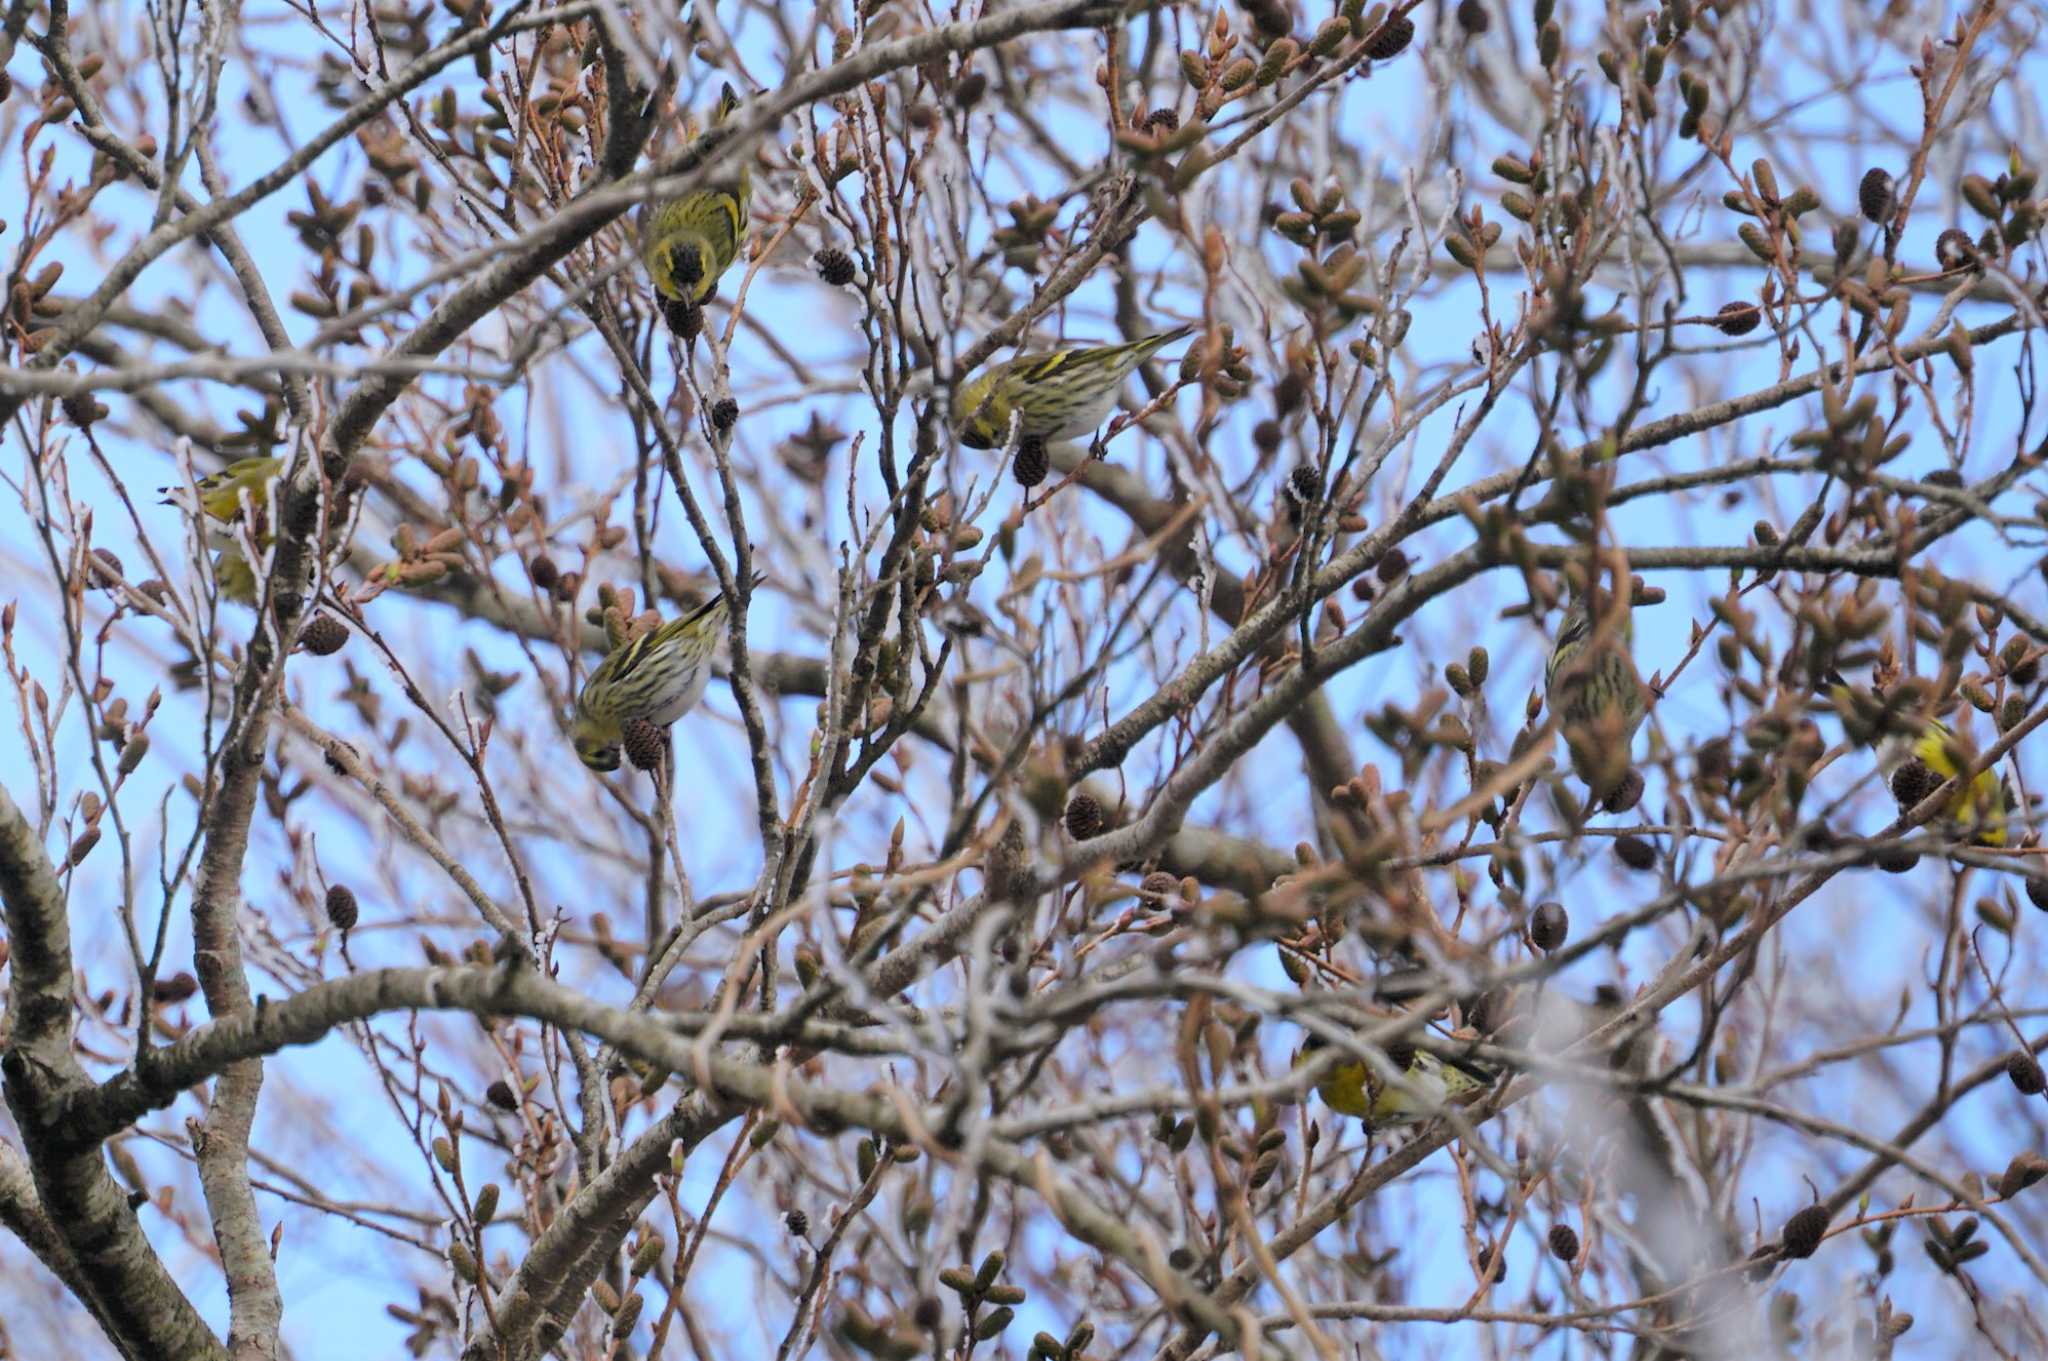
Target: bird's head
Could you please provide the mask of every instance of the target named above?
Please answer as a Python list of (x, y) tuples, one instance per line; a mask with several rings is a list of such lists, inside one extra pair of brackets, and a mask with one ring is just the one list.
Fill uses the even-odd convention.
[(597, 722), (580, 713), (571, 723), (571, 739), (579, 760), (588, 768), (599, 773), (609, 773), (618, 770), (621, 764), (620, 741), (615, 733), (608, 732)]

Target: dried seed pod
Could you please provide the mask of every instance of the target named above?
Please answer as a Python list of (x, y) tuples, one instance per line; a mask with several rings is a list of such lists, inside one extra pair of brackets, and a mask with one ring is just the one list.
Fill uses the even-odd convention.
[(634, 769), (649, 773), (661, 767), (667, 743), (667, 731), (643, 718), (627, 719), (621, 726), (622, 748)]
[(801, 1210), (791, 1210), (784, 1217), (785, 1227), (790, 1235), (801, 1238), (807, 1236), (810, 1227), (807, 1215)]
[(710, 410), (710, 418), (713, 428), (722, 433), (731, 429), (736, 422), (739, 412), (739, 406), (736, 400), (730, 397), (722, 397), (713, 403)]
[(1565, 942), (1569, 931), (1569, 915), (1561, 903), (1551, 901), (1540, 904), (1530, 918), (1530, 936), (1533, 943), (1540, 949), (1547, 953), (1555, 950)]
[(1780, 1255), (1787, 1259), (1804, 1259), (1812, 1256), (1817, 1249), (1827, 1229), (1831, 1216), (1825, 1205), (1814, 1204), (1806, 1207), (1789, 1218), (1781, 1232)]
[(1894, 184), (1891, 174), (1881, 167), (1871, 167), (1860, 179), (1858, 193), (1858, 203), (1862, 216), (1874, 223), (1883, 223), (1890, 215), (1894, 206)]
[(1102, 833), (1106, 826), (1106, 817), (1100, 803), (1089, 793), (1083, 791), (1075, 793), (1067, 804), (1064, 815), (1064, 824), (1069, 836), (1078, 841), (1087, 840)]
[(1970, 239), (1967, 233), (1958, 228), (1950, 228), (1943, 231), (1937, 239), (1935, 249), (1937, 262), (1945, 272), (1975, 266), (1980, 262), (1975, 244)]
[(1615, 839), (1614, 851), (1617, 857), (1629, 868), (1640, 872), (1650, 870), (1656, 864), (1656, 852), (1648, 841), (1633, 835), (1625, 835)]
[(1560, 1223), (1552, 1226), (1548, 1234), (1548, 1247), (1553, 1256), (1562, 1261), (1570, 1262), (1577, 1258), (1580, 1248), (1580, 1242), (1577, 1234), (1570, 1226)]
[(1383, 21), (1376, 32), (1367, 41), (1365, 47), (1366, 54), (1371, 60), (1380, 61), (1391, 59), (1407, 48), (1415, 34), (1414, 22), (1404, 14), (1396, 12)]
[(659, 303), (664, 322), (671, 332), (687, 346), (691, 345), (702, 332), (704, 321), (703, 309), (694, 302), (673, 300), (662, 298)]
[(1910, 810), (1934, 792), (1945, 781), (1922, 759), (1914, 755), (1901, 763), (1892, 776), (1890, 787), (1895, 800), (1902, 810)]
[(330, 924), (337, 929), (346, 932), (352, 929), (359, 921), (359, 910), (356, 897), (346, 885), (337, 883), (329, 886), (325, 898), (325, 911)]
[(316, 656), (329, 656), (339, 651), (348, 642), (350, 634), (347, 626), (331, 614), (322, 613), (307, 623), (300, 635), (300, 648)]
[(848, 253), (836, 247), (825, 247), (814, 253), (813, 260), (821, 279), (830, 286), (839, 287), (853, 282), (857, 273), (854, 261)]
[(1741, 336), (1755, 329), (1762, 319), (1760, 309), (1753, 303), (1735, 301), (1723, 305), (1717, 312), (1713, 325), (1728, 336)]
[(1025, 488), (1035, 487), (1045, 481), (1049, 471), (1049, 460), (1044, 440), (1036, 436), (1026, 436), (1020, 439), (1013, 463), (1012, 473), (1018, 483)]
[(1460, 0), (1456, 10), (1456, 18), (1462, 30), (1468, 35), (1475, 36), (1485, 33), (1490, 28), (1490, 17), (1480, 0)]
[(152, 1002), (161, 1005), (172, 1005), (189, 999), (198, 992), (198, 983), (191, 973), (181, 971), (168, 978), (154, 979), (151, 990)]
[(2030, 1052), (2016, 1051), (2009, 1055), (2005, 1063), (2005, 1070), (2014, 1087), (2023, 1095), (2032, 1096), (2039, 1095), (2048, 1089), (2048, 1076), (2044, 1076), (2043, 1068)]
[(124, 575), (122, 560), (109, 549), (96, 546), (88, 555), (86, 563), (86, 573), (89, 584), (96, 589), (111, 589)]
[(1163, 902), (1178, 895), (1180, 880), (1170, 872), (1159, 870), (1148, 873), (1140, 882), (1139, 891), (1141, 896), (1154, 902)]

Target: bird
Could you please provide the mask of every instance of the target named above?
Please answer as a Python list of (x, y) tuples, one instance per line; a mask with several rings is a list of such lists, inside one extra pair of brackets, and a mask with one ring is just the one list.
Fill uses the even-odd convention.
[(603, 773), (618, 770), (625, 725), (637, 719), (662, 728), (678, 720), (699, 702), (708, 684), (714, 647), (726, 626), (730, 606), (721, 592), (688, 614), (662, 624), (613, 649), (587, 677), (577, 701), (570, 734), (579, 759), (591, 770)]
[[(1877, 760), (1901, 813), (1908, 811), (1975, 761), (1976, 752), (1964, 743), (1949, 724), (1919, 711), (1924, 699), (1923, 683), (1912, 682), (1881, 697), (1874, 689), (1852, 687), (1835, 672), (1827, 676), (1830, 696), (1851, 734), (1861, 740), (1876, 739)], [(1952, 794), (1944, 815), (1957, 832), (1978, 846), (2003, 847), (2008, 841), (2007, 814), (2014, 801), (2009, 785), (1995, 768), (1985, 768)]]
[[(257, 604), (258, 586), (256, 570), (239, 546), (230, 546), (216, 552), (213, 563), (214, 579), (221, 596), (235, 603), (252, 608)], [(272, 543), (272, 537), (266, 533), (258, 539), (258, 547), (267, 555)]]
[(1564, 731), (1575, 772), (1600, 797), (1613, 793), (1628, 775), (1630, 744), (1646, 713), (1647, 692), (1631, 655), (1632, 631), (1629, 608), (1626, 604), (1595, 618), (1586, 595), (1575, 592), (1553, 645), (1546, 668), (1546, 701)]
[(267, 553), (274, 538), (266, 523), (271, 487), (284, 467), (282, 459), (272, 456), (248, 456), (198, 479), (193, 485), (158, 488), (164, 495), (163, 503), (204, 514), (207, 546), (215, 550), (214, 577), (222, 597), (251, 608), (257, 602), (257, 577), (232, 526), (244, 518), (245, 493), (252, 536), (260, 550)]
[[(1916, 740), (1893, 739), (1880, 748), (1880, 761), (1902, 814), (1975, 761), (1975, 752), (1964, 747), (1946, 722), (1930, 718)], [(1980, 771), (1952, 796), (1945, 811), (1950, 822), (1978, 846), (2001, 847), (2007, 844), (2007, 811), (2013, 796), (2004, 778), (1994, 767)]]
[[(1341, 1114), (1357, 1117), (1373, 1132), (1412, 1125), (1430, 1119), (1448, 1106), (1470, 1104), (1492, 1085), (1496, 1075), (1480, 1066), (1460, 1061), (1447, 1061), (1429, 1052), (1398, 1041), (1387, 1049), (1389, 1062), (1404, 1071), (1403, 1085), (1387, 1082), (1370, 1065), (1356, 1055), (1347, 1055), (1318, 1079), (1317, 1090), (1325, 1104)], [(1310, 1032), (1294, 1062), (1302, 1066), (1330, 1043), (1321, 1036)]]
[[(282, 460), (272, 456), (253, 456), (237, 460), (217, 471), (200, 478), (191, 486), (162, 487), (163, 502), (190, 511), (197, 507), (210, 521), (227, 526), (241, 516), (245, 491), (251, 511), (259, 518), (268, 507), (271, 485), (282, 469)], [(210, 529), (209, 542), (217, 548), (232, 545), (233, 535)]]
[[(735, 175), (723, 176), (675, 199), (644, 204), (639, 214), (640, 254), (658, 293), (669, 302), (700, 306), (714, 295), (720, 278), (739, 256), (748, 232), (751, 195), (751, 169), (743, 159)], [(741, 104), (730, 83), (723, 86), (712, 116), (712, 126), (721, 125)]]
[(956, 388), (952, 405), (953, 423), (964, 446), (984, 450), (1002, 447), (1009, 438), (1013, 413), (1022, 412), (1020, 440), (1053, 441), (1095, 432), (1114, 407), (1124, 378), (1159, 349), (1188, 335), (1194, 328), (1191, 323), (1122, 344), (1096, 347), (1062, 347), (1046, 352), (1027, 353), (989, 367)]

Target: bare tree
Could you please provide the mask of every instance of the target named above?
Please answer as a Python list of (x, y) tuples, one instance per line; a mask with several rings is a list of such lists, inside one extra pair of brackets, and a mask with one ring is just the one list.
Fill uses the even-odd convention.
[[(0, 393), (12, 490), (3, 653), (20, 720), (0, 792), (3, 1355), (645, 1357), (1866, 1357), (2048, 1354), (2043, 1072), (2048, 887), (2026, 754), (2043, 715), (2044, 429), (2033, 424), (2041, 311), (2041, 5), (1973, 3), (1937, 28), (1913, 10), (1746, 3), (1189, 5), (1023, 0), (978, 8), (513, 0), (110, 6), (10, 0), (0, 43), (7, 288)], [(565, 731), (582, 684), (610, 648), (718, 592), (732, 605), (709, 698), (615, 774), (584, 769)], [(1071, 350), (1180, 328), (1093, 440), (1045, 443), (1022, 417), (982, 450), (960, 385), (1020, 350), (1001, 401), (1041, 397), (1076, 372)], [(704, 306), (663, 302), (641, 261), (640, 208), (717, 190), (747, 169), (745, 247)]]

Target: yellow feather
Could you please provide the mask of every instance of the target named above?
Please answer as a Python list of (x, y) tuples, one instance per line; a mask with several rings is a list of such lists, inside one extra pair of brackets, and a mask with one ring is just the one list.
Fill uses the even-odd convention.
[[(714, 295), (720, 278), (739, 257), (748, 232), (751, 197), (751, 167), (742, 159), (736, 174), (673, 200), (644, 207), (641, 214), (641, 257), (658, 292), (670, 301), (702, 303)], [(713, 115), (713, 126), (722, 123), (740, 105), (736, 93), (726, 84)]]
[[(1414, 1051), (1402, 1086), (1384, 1081), (1363, 1061), (1353, 1057), (1340, 1061), (1317, 1081), (1317, 1090), (1324, 1103), (1336, 1112), (1362, 1120), (1371, 1131), (1397, 1128), (1431, 1119), (1447, 1106), (1471, 1104), (1490, 1084), (1488, 1080), (1419, 1049)], [(1313, 1037), (1295, 1059), (1297, 1067), (1307, 1062), (1324, 1046), (1318, 1037)]]

